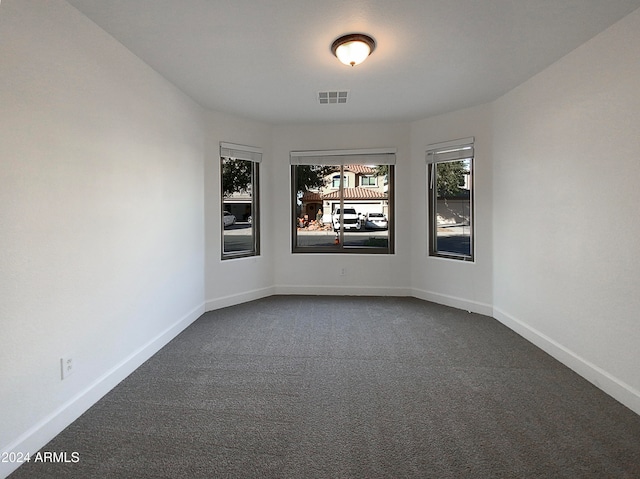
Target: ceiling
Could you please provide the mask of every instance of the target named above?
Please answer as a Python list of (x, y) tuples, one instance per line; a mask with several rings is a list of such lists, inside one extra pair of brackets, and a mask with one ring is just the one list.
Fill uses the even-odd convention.
[[(639, 7), (639, 0), (235, 0), (67, 0), (126, 47), (204, 107), (275, 124), (334, 122), (409, 121), (493, 101)], [(377, 42), (377, 49), (363, 64), (353, 67), (343, 65), (331, 54), (330, 45), (338, 36), (354, 32), (370, 34)], [(350, 93), (346, 104), (319, 104), (318, 91), (346, 90)]]

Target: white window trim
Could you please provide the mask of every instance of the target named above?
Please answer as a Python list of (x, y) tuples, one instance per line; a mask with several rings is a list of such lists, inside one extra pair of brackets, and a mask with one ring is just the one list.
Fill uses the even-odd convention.
[(350, 164), (365, 164), (388, 165), (395, 165), (397, 148), (379, 148), (375, 149), (332, 150), (290, 151), (290, 165), (329, 165), (342, 166)]
[(259, 163), (262, 161), (263, 150), (261, 148), (225, 142), (220, 142), (220, 157), (224, 157), (252, 161)]

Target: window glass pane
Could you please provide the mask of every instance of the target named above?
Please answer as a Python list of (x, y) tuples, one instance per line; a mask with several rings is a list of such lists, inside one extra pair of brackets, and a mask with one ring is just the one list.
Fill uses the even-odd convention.
[[(389, 205), (388, 184), (385, 186), (383, 179), (389, 172), (389, 165), (344, 165), (345, 176), (359, 179), (352, 184), (363, 184), (365, 178), (380, 179), (377, 188), (373, 186), (352, 188), (345, 188), (343, 197), (344, 207), (344, 212), (342, 216), (344, 231), (344, 247), (388, 248), (388, 232)], [(374, 180), (368, 184), (375, 184)]]
[(459, 256), (465, 259), (472, 257), (472, 187), (471, 174), (472, 158), (463, 160), (447, 161), (434, 163), (432, 185), (435, 179), (435, 186), (432, 186), (432, 241), (431, 254), (451, 256)]
[(308, 165), (298, 165), (293, 167), (294, 185), (294, 193), (296, 197), (295, 212), (295, 247), (325, 247), (336, 248), (340, 246), (336, 241), (337, 236), (332, 227), (332, 206), (337, 200), (338, 206), (340, 199), (340, 166)]
[[(341, 175), (332, 175), (331, 180), (331, 187), (336, 189), (340, 187), (340, 183)], [(347, 177), (342, 177), (344, 187), (348, 187), (349, 185), (349, 178)]]
[(257, 234), (258, 222), (256, 202), (258, 164), (252, 161), (230, 158), (221, 158), (222, 193), (223, 213), (222, 221), (223, 231), (223, 258), (253, 255), (257, 254)]
[[(391, 253), (393, 249), (390, 241), (389, 218), (392, 213), (390, 194), (391, 196), (389, 177), (393, 170), (393, 165), (347, 165), (343, 166), (315, 165), (292, 165), (292, 171), (295, 206), (293, 249), (297, 252), (352, 252)], [(374, 178), (366, 180), (369, 186), (363, 187), (363, 178)]]
[(377, 184), (377, 177), (375, 176), (363, 176), (361, 179), (361, 185), (364, 186), (376, 186)]

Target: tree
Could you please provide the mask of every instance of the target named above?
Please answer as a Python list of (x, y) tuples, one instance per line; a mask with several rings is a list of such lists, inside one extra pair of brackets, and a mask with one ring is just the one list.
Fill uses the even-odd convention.
[(297, 191), (301, 193), (308, 190), (317, 189), (325, 186), (325, 177), (330, 174), (336, 171), (336, 167), (332, 166), (310, 165), (297, 165), (295, 174)]
[(222, 182), (223, 196), (228, 197), (235, 193), (243, 193), (248, 192), (252, 182), (253, 162), (247, 160), (243, 160), (228, 158), (222, 158)]
[(377, 176), (384, 176), (388, 175), (389, 171), (389, 165), (378, 165), (374, 168)]
[(436, 165), (437, 173), (436, 177), (437, 179), (436, 184), (438, 197), (449, 198), (457, 196), (462, 190), (461, 186), (463, 186), (465, 182), (465, 174), (468, 173), (468, 169), (463, 160), (453, 161), (437, 163)]

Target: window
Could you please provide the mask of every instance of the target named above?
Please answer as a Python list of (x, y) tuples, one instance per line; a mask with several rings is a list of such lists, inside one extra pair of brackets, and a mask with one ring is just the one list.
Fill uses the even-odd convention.
[[(395, 159), (395, 149), (377, 149), (373, 150), (348, 150), (291, 152), (292, 188), (292, 249), (294, 253), (367, 253), (390, 254), (394, 252), (393, 229), (393, 179)], [(363, 188), (363, 177), (371, 177), (375, 181), (365, 180), (370, 185)]]
[(367, 175), (365, 176), (361, 176), (361, 186), (373, 186), (373, 187), (377, 186), (377, 176), (371, 175)]
[(349, 186), (348, 177), (343, 176), (339, 175), (333, 175), (332, 178), (332, 188), (340, 188), (340, 180), (341, 176), (343, 179), (343, 183), (344, 187), (348, 187)]
[(257, 148), (227, 143), (220, 143), (220, 158), (222, 209), (221, 213), (222, 247), (222, 259), (226, 259), (259, 255), (259, 165), (262, 155), (261, 150)]
[(427, 154), (429, 191), (429, 255), (469, 261), (474, 261), (473, 226), (473, 180), (474, 138), (470, 138), (428, 146)]

